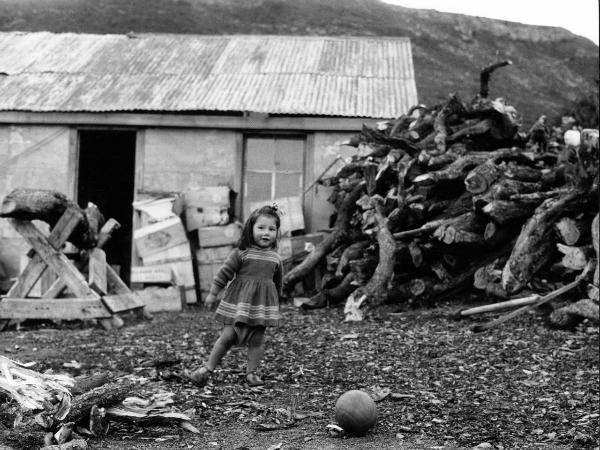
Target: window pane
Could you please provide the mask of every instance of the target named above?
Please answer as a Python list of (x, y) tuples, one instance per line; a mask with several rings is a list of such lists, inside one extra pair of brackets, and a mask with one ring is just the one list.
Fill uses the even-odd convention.
[(248, 138), (246, 144), (247, 148), (246, 155), (246, 170), (274, 170), (275, 152), (275, 143), (273, 139), (265, 138), (267, 139), (259, 138)]
[(285, 173), (287, 174), (280, 173), (276, 173), (275, 190), (275, 198), (278, 198), (294, 196), (302, 196), (302, 173)]
[(259, 173), (248, 171), (246, 175), (246, 202), (267, 201), (271, 201), (272, 185), (272, 175), (269, 173)]
[(303, 171), (304, 140), (300, 139), (277, 139), (275, 142), (276, 153), (275, 151), (275, 166), (278, 171)]

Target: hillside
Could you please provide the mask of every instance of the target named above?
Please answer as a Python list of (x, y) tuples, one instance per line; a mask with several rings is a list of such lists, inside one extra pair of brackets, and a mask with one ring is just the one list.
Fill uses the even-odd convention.
[(212, 34), (263, 34), (403, 36), (411, 38), (417, 86), (420, 102), (431, 105), (443, 101), (450, 92), (457, 92), (466, 101), (477, 91), (480, 68), (501, 59), (511, 59), (514, 65), (497, 71), (493, 76), (490, 95), (504, 97), (522, 113), (526, 123), (532, 123), (542, 112), (553, 118), (581, 96), (589, 96), (598, 92), (598, 47), (588, 39), (577, 36), (561, 28), (534, 26), (489, 19), (388, 5), (377, 0), (312, 0), (130, 0), (126, 2), (119, 0), (0, 0), (0, 31), (41, 31), (95, 33), (111, 33), (146, 32)]

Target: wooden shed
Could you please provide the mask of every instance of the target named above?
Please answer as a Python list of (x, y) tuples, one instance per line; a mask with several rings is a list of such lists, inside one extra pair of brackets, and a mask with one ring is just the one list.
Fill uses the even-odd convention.
[[(197, 187), (227, 185), (238, 194), (235, 206), (236, 217), (242, 221), (251, 202), (289, 196), (301, 196), (307, 232), (327, 228), (332, 208), (326, 201), (328, 189), (310, 185), (338, 155), (353, 155), (355, 148), (335, 145), (359, 131), (364, 123), (398, 117), (417, 102), (410, 42), (408, 38), (244, 35), (220, 36), (158, 34), (101, 35), (10, 32), (0, 34), (0, 199), (16, 187), (58, 190), (83, 205), (92, 200), (107, 216), (116, 218), (123, 225), (111, 257), (127, 271), (131, 261), (133, 202), (145, 193), (174, 193)], [(19, 259), (26, 249), (24, 241), (4, 221), (0, 221), (0, 277), (14, 277), (19, 272)]]

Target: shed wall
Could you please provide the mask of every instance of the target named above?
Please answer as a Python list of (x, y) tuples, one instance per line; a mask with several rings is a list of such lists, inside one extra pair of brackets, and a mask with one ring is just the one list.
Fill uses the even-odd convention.
[[(229, 185), (236, 193), (241, 193), (244, 130), (235, 129), (151, 128), (138, 129), (136, 180), (136, 191), (161, 192), (183, 192), (190, 188), (219, 185)], [(21, 187), (56, 190), (71, 198), (75, 197), (77, 162), (77, 126), (17, 125), (1, 125), (0, 130), (0, 200), (15, 187)], [(305, 187), (309, 186), (338, 155), (349, 157), (355, 152), (354, 148), (335, 144), (355, 135), (349, 132), (306, 132)], [(27, 245), (6, 220), (0, 219), (0, 277), (16, 277), (19, 272), (19, 261), (27, 250)], [(316, 185), (306, 192), (304, 202), (307, 231), (315, 231), (328, 228), (330, 216), (333, 212), (333, 207), (327, 200), (332, 189)], [(324, 176), (332, 176), (342, 163), (338, 161)], [(239, 202), (235, 210), (240, 211)]]
[(143, 178), (142, 184), (138, 189), (151, 191), (156, 190), (183, 192), (190, 188), (205, 186), (228, 185), (235, 190), (240, 176), (236, 173), (238, 155), (237, 148), (237, 133), (225, 130), (163, 129), (148, 129), (144, 131), (143, 160)]
[[(72, 136), (69, 127), (59, 126), (0, 125), (0, 199), (17, 187), (21, 187), (56, 190), (64, 193), (69, 197), (73, 196), (74, 176), (74, 159), (71, 155), (72, 151)], [(0, 273), (4, 272), (6, 277), (15, 277), (19, 271), (19, 260), (24, 255), (28, 248), (21, 236), (14, 230), (7, 220), (0, 218)]]

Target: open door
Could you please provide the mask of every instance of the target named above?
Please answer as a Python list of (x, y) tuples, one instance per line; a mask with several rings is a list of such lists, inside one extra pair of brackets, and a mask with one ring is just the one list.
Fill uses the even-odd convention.
[(125, 283), (130, 284), (132, 241), (132, 228), (135, 168), (135, 158), (136, 132), (129, 130), (79, 130), (79, 150), (78, 173), (77, 200), (80, 207), (85, 208), (88, 202), (96, 204), (106, 219), (113, 218), (121, 224), (121, 228), (115, 232), (104, 248), (108, 263), (119, 268), (119, 274)]

